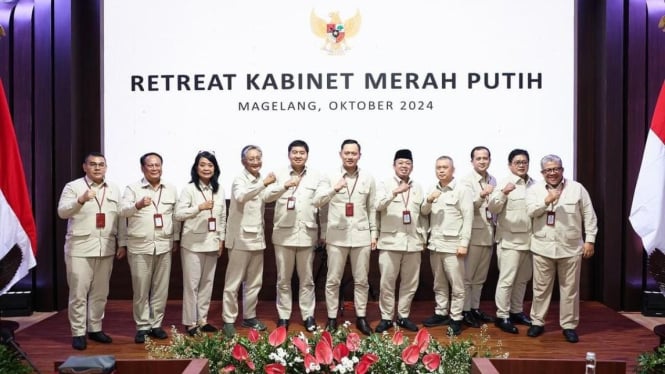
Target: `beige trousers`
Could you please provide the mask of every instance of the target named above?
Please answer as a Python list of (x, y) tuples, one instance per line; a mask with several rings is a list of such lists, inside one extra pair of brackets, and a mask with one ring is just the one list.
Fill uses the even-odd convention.
[(94, 257), (74, 257), (65, 255), (65, 260), (67, 279), (69, 291), (68, 314), (72, 336), (81, 336), (89, 332), (95, 332), (102, 331), (102, 323), (109, 290), (109, 282), (113, 267), (114, 256)]

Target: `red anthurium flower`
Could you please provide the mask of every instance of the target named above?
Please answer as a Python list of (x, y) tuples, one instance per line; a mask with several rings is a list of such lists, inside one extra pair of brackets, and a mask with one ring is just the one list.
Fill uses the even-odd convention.
[(379, 359), (378, 355), (371, 353), (366, 353), (366, 354), (362, 356), (360, 360), (362, 361), (366, 361), (372, 364), (378, 361)]
[(401, 345), (403, 342), (403, 334), (401, 330), (397, 330), (394, 334), (392, 339), (392, 343), (395, 345)]
[(368, 372), (371, 365), (372, 364), (368, 361), (362, 360), (357, 364), (355, 371), (356, 374), (365, 374)]
[(259, 340), (260, 336), (258, 331), (255, 329), (250, 329), (248, 333), (248, 339), (251, 343), (255, 343)]
[(327, 344), (329, 343), (323, 339), (318, 342), (315, 348), (315, 353), (317, 361), (322, 364), (331, 365), (333, 357), (331, 345)]
[(360, 336), (356, 333), (352, 332), (347, 336), (346, 345), (349, 350), (349, 351), (353, 352), (357, 351), (360, 347), (361, 340)]
[(315, 357), (310, 354), (306, 354), (304, 358), (304, 364), (306, 369), (313, 369), (311, 368), (315, 365), (318, 365), (318, 362)]
[(333, 352), (333, 356), (336, 361), (341, 363), (342, 359), (343, 358), (348, 356), (349, 354), (349, 350), (344, 343), (339, 343), (338, 345), (334, 347)]
[(420, 352), (418, 346), (412, 345), (407, 346), (402, 353), (402, 361), (408, 365), (412, 365), (416, 364), (419, 358), (419, 356)]
[(334, 346), (333, 345), (333, 341), (331, 333), (329, 331), (325, 331), (322, 333), (321, 340), (327, 342), (330, 347)]
[(222, 370), (223, 373), (231, 373), (235, 371), (235, 366), (233, 365), (229, 365), (225, 367)]
[(420, 329), (415, 338), (413, 344), (418, 346), (419, 348), (420, 353), (424, 353), (427, 348), (429, 344), (430, 339), (430, 335), (427, 330), (428, 329), (422, 328), (424, 329)]
[(273, 363), (265, 366), (264, 369), (266, 374), (284, 374), (287, 372), (286, 371), (285, 367), (278, 363)]
[(439, 367), (441, 359), (441, 355), (434, 353), (429, 353), (424, 356), (422, 360), (425, 366), (430, 372), (435, 371)]
[(246, 363), (248, 365), (249, 369), (253, 371), (255, 370), (255, 366), (253, 362), (251, 360), (247, 360)]
[(284, 343), (286, 339), (287, 333), (285, 326), (280, 326), (272, 332), (269, 336), (269, 343), (274, 347), (276, 347)]
[(292, 336), (291, 341), (298, 349), (303, 355), (308, 353), (309, 349), (307, 342), (298, 336)]
[(248, 352), (245, 347), (239, 344), (237, 344), (233, 347), (232, 352), (232, 357), (239, 361), (246, 361), (249, 356)]

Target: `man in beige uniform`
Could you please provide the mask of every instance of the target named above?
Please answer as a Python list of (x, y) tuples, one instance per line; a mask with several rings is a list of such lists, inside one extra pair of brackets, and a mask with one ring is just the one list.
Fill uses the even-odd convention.
[(532, 218), (531, 250), (533, 254), (533, 298), (531, 311), (532, 325), (526, 334), (531, 337), (536, 337), (544, 333), (544, 324), (550, 301), (555, 277), (558, 277), (560, 298), (559, 322), (566, 340), (574, 344), (580, 340), (575, 330), (579, 322), (579, 293), (581, 262), (582, 258), (590, 258), (594, 253), (594, 245), (597, 232), (597, 219), (588, 192), (580, 183), (562, 178), (564, 169), (560, 158), (555, 155), (547, 155), (541, 159), (542, 173), (545, 179), (528, 189), (526, 198), (528, 215)]
[(314, 317), (315, 297), (313, 274), (314, 245), (318, 243), (323, 244), (325, 239), (319, 237), (319, 226), (316, 221), (318, 217), (322, 225), (321, 233), (325, 233), (325, 223), (327, 212), (319, 212), (314, 203), (314, 197), (325, 188), (325, 181), (318, 173), (306, 167), (309, 150), (307, 143), (301, 140), (295, 140), (289, 144), (288, 149), (290, 164), (289, 168), (277, 174), (277, 181), (266, 190), (266, 202), (276, 201), (274, 212), (274, 225), (272, 239), (275, 250), (277, 273), (277, 296), (278, 326), (288, 327), (292, 309), (292, 295), (291, 282), (294, 266), (298, 274), (300, 290), (299, 295), (300, 312), (306, 329), (311, 332), (316, 330), (316, 321)]
[(226, 245), (228, 249), (229, 261), (226, 271), (223, 298), (223, 318), (224, 324), (223, 331), (227, 337), (233, 336), (235, 332), (234, 324), (238, 314), (238, 290), (243, 284), (243, 326), (253, 328), (260, 331), (266, 330), (266, 326), (256, 318), (256, 308), (258, 300), (258, 295), (262, 286), (264, 261), (264, 251), (266, 247), (264, 232), (264, 209), (265, 205), (263, 193), (268, 186), (276, 181), (275, 173), (270, 173), (262, 179), (260, 172), (262, 165), (262, 150), (256, 145), (246, 145), (241, 152), (241, 161), (244, 167), (243, 172), (233, 180), (226, 235)]
[(496, 185), (496, 179), (487, 172), (491, 162), (491, 157), (489, 149), (483, 146), (477, 146), (471, 150), (471, 162), (474, 170), (462, 182), (471, 192), (474, 203), (474, 216), (471, 237), (465, 266), (465, 298), (463, 315), (465, 324), (472, 327), (480, 327), (481, 322), (492, 322), (494, 319), (479, 309), (481, 295), (483, 286), (486, 280), (491, 260), (494, 237), (494, 224), (492, 215), (488, 208), (489, 197)]
[(102, 321), (108, 294), (110, 277), (112, 272), (114, 256), (119, 259), (124, 257), (126, 250), (124, 246), (124, 234), (119, 224), (120, 191), (117, 186), (106, 181), (105, 176), (107, 168), (105, 157), (100, 153), (90, 153), (85, 158), (82, 166), (85, 176), (70, 182), (64, 187), (58, 205), (58, 216), (68, 220), (64, 250), (69, 296), (68, 315), (73, 338), (72, 347), (78, 350), (87, 349), (86, 331), (89, 339), (102, 343), (111, 343), (112, 339), (102, 331)]
[(495, 294), (495, 301), (497, 308), (495, 325), (506, 332), (517, 334), (518, 330), (512, 323), (518, 323), (530, 325), (531, 321), (523, 312), (523, 302), (527, 285), (532, 275), (532, 261), (530, 249), (531, 220), (527, 213), (526, 206), (526, 191), (535, 182), (528, 176), (529, 164), (529, 155), (526, 150), (515, 149), (508, 155), (508, 165), (511, 175), (498, 184), (489, 201), (489, 209), (497, 218), (496, 240), (497, 244), (497, 262), (499, 270), (499, 277)]
[[(430, 214), (430, 235), (428, 247), (430, 251), (430, 260), (433, 276), (433, 288), (436, 303), (434, 315), (426, 319), (423, 324), (427, 327), (449, 324), (453, 335), (459, 335), (461, 331), (462, 312), (464, 301), (464, 259), (467, 253), (470, 238), (473, 219), (473, 203), (470, 191), (454, 179), (454, 162), (449, 156), (441, 156), (436, 160), (435, 169), (436, 175), (439, 181), (429, 193), (425, 202), (422, 207), (423, 214)], [(452, 294), (448, 291), (452, 287)], [(450, 313), (447, 311), (450, 304)]]
[(341, 282), (348, 257), (349, 257), (354, 281), (354, 303), (356, 315), (356, 327), (365, 335), (371, 335), (371, 328), (366, 319), (366, 308), (368, 300), (369, 288), (368, 276), (370, 263), (370, 251), (376, 249), (377, 237), (376, 214), (374, 208), (374, 201), (376, 190), (374, 178), (365, 170), (360, 170), (358, 164), (361, 154), (359, 143), (351, 138), (343, 141), (339, 155), (342, 161), (342, 168), (332, 173), (326, 181), (326, 188), (323, 196), (315, 198), (318, 207), (328, 203), (328, 223), (326, 235), (327, 269), (326, 292), (326, 303), (328, 315), (327, 330), (334, 331), (337, 327), (337, 316), (339, 308)]
[(411, 151), (407, 149), (401, 149), (396, 152), (393, 167), (396, 175), (383, 182), (377, 190), (376, 205), (376, 210), (380, 215), (380, 230), (377, 246), (380, 250), (379, 258), (380, 278), (380, 302), (381, 320), (375, 329), (376, 333), (381, 333), (392, 327), (395, 305), (395, 287), (397, 276), (401, 278), (397, 310), (397, 325), (411, 331), (417, 331), (419, 327), (409, 319), (411, 303), (418, 286), (421, 260), (421, 253), (424, 249), (427, 233), (427, 219), (422, 215), (421, 208), (424, 198), (421, 186), (410, 178), (413, 167), (413, 160)]
[(132, 278), (133, 298), (133, 317), (137, 328), (135, 343), (144, 344), (146, 335), (159, 339), (165, 339), (169, 337), (162, 327), (168, 295), (172, 252), (179, 250), (180, 223), (172, 219), (177, 200), (177, 191), (175, 187), (162, 181), (162, 156), (151, 151), (140, 158), (141, 167), (144, 177), (139, 181), (126, 187), (121, 204), (121, 213), (127, 226), (127, 255)]

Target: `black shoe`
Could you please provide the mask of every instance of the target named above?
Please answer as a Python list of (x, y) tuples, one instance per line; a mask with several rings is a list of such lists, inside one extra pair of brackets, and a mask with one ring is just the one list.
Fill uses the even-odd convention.
[(575, 330), (573, 329), (564, 329), (563, 332), (563, 334), (566, 340), (567, 341), (571, 343), (577, 343), (579, 340), (579, 338)]
[(333, 332), (337, 330), (337, 320), (333, 318), (328, 318), (326, 326), (326, 330), (330, 332)]
[(372, 331), (371, 327), (367, 321), (365, 317), (357, 317), (356, 322), (356, 328), (363, 334), (368, 336), (371, 335)]
[(423, 325), (426, 327), (431, 327), (445, 325), (449, 323), (451, 318), (447, 315), (443, 315), (435, 314), (428, 318), (423, 321)]
[(242, 323), (242, 326), (254, 329), (258, 331), (264, 331), (268, 328), (261, 321), (256, 318), (253, 318), (249, 319), (244, 319)]
[(278, 327), (284, 326), (286, 330), (288, 330), (289, 324), (289, 320), (287, 319), (278, 319), (277, 326)]
[(463, 311), (463, 321), (467, 326), (475, 328), (479, 328), (480, 327), (480, 323), (475, 319), (473, 314), (469, 311)]
[(528, 329), (527, 334), (527, 336), (532, 337), (537, 337), (544, 333), (544, 326), (537, 325), (533, 325)]
[(200, 330), (204, 332), (209, 332), (213, 333), (218, 331), (218, 328), (208, 323), (207, 323), (201, 327)]
[(445, 331), (447, 331), (447, 335), (452, 334), (452, 335), (457, 336), (461, 334), (461, 321), (450, 320), (448, 329)]
[(141, 344), (145, 343), (145, 337), (149, 334), (149, 330), (138, 330), (135, 335), (135, 339), (134, 340), (136, 344)]
[(99, 332), (92, 332), (88, 333), (88, 337), (89, 339), (100, 343), (107, 344), (111, 343), (113, 339), (102, 331), (97, 331)]
[(74, 336), (72, 339), (72, 347), (77, 350), (84, 350), (87, 348), (87, 344), (86, 337), (84, 336)]
[(317, 326), (316, 327), (316, 322), (314, 318), (315, 317), (310, 316), (305, 319), (304, 324), (305, 327), (308, 332), (312, 332), (316, 330)]
[(480, 322), (494, 322), (495, 318), (491, 316), (486, 314), (480, 310), (478, 309), (471, 309), (471, 312), (476, 320)]
[(376, 333), (382, 333), (393, 327), (393, 322), (390, 320), (381, 319), (375, 330)]
[(397, 325), (403, 328), (411, 331), (416, 332), (419, 330), (418, 326), (407, 318), (398, 318), (397, 321)]
[(525, 325), (530, 326), (532, 323), (531, 319), (523, 312), (518, 312), (520, 313), (511, 313), (509, 314), (509, 318), (512, 323)]
[(495, 325), (505, 332), (511, 333), (514, 334), (518, 334), (518, 329), (511, 323), (510, 319), (506, 318), (497, 318), (495, 322)]
[(155, 327), (157, 328), (153, 328), (148, 332), (149, 336), (158, 339), (164, 339), (168, 338), (168, 335), (165, 330), (160, 327)]
[(199, 326), (193, 326), (195, 327), (187, 328), (186, 330), (188, 335), (192, 337), (199, 335), (201, 332)]

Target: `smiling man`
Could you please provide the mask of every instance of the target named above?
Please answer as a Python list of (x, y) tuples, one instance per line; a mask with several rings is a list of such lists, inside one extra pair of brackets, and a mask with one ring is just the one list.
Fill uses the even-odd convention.
[(95, 152), (86, 155), (82, 167), (85, 175), (66, 184), (62, 192), (58, 205), (58, 215), (68, 221), (65, 242), (65, 261), (69, 293), (68, 314), (72, 336), (72, 348), (84, 351), (87, 347), (86, 331), (89, 339), (100, 343), (109, 344), (113, 339), (102, 330), (102, 322), (109, 289), (109, 282), (113, 267), (114, 256), (119, 259), (124, 257), (126, 252), (124, 245), (124, 231), (119, 219), (120, 193), (118, 187), (105, 179), (107, 164), (103, 154)]
[(326, 328), (330, 331), (336, 330), (340, 298), (340, 286), (347, 260), (349, 257), (354, 283), (354, 303), (356, 314), (356, 328), (365, 335), (371, 335), (371, 328), (366, 318), (366, 309), (369, 292), (368, 276), (370, 263), (370, 254), (376, 247), (378, 233), (374, 208), (374, 201), (376, 190), (374, 179), (368, 171), (359, 169), (358, 162), (361, 157), (361, 146), (356, 140), (348, 139), (342, 142), (339, 154), (343, 165), (330, 174), (322, 196), (317, 196), (316, 201), (317, 207), (328, 203), (328, 223), (326, 235), (327, 269), (326, 290), (326, 302), (328, 317)]
[(526, 201), (528, 214), (532, 219), (531, 250), (533, 254), (533, 298), (531, 310), (532, 325), (526, 334), (531, 337), (537, 337), (544, 332), (545, 317), (550, 304), (555, 277), (558, 276), (560, 299), (559, 322), (566, 340), (574, 344), (580, 340), (575, 330), (579, 323), (579, 292), (581, 265), (582, 258), (590, 258), (594, 253), (594, 245), (597, 232), (597, 218), (588, 192), (580, 183), (564, 178), (561, 157), (554, 155), (547, 155), (541, 159), (541, 172), (545, 180), (536, 184), (527, 190)]
[(525, 200), (527, 189), (535, 183), (528, 174), (529, 166), (529, 155), (527, 151), (522, 149), (514, 149), (508, 155), (508, 166), (511, 174), (500, 182), (490, 198), (488, 208), (497, 218), (496, 238), (497, 244), (497, 262), (499, 270), (499, 275), (495, 295), (495, 301), (497, 308), (495, 325), (504, 331), (516, 334), (518, 330), (514, 323), (530, 325), (532, 321), (523, 313), (523, 302), (527, 286), (532, 274), (532, 259), (530, 249), (531, 220), (527, 213)]
[(266, 190), (266, 202), (275, 202), (272, 241), (274, 245), (277, 270), (277, 296), (278, 326), (288, 327), (292, 309), (292, 294), (291, 281), (294, 269), (297, 271), (299, 282), (299, 306), (304, 325), (307, 331), (312, 332), (316, 329), (316, 321), (314, 317), (315, 299), (313, 273), (314, 245), (324, 243), (325, 238), (319, 238), (319, 225), (316, 220), (321, 223), (321, 233), (325, 233), (325, 224), (327, 216), (326, 207), (317, 208), (314, 203), (314, 196), (321, 193), (326, 184), (320, 174), (306, 166), (309, 150), (307, 143), (301, 140), (295, 140), (288, 145), (289, 167), (278, 173), (276, 182)]
[(228, 249), (229, 261), (226, 271), (223, 298), (223, 316), (224, 324), (223, 331), (228, 338), (235, 334), (234, 324), (238, 314), (238, 291), (242, 283), (243, 289), (243, 321), (241, 325), (261, 331), (266, 330), (266, 326), (256, 318), (256, 308), (263, 278), (264, 252), (266, 246), (264, 230), (265, 189), (277, 180), (274, 173), (268, 173), (264, 178), (260, 172), (262, 165), (262, 149), (255, 145), (246, 145), (241, 152), (241, 161), (244, 167), (243, 172), (233, 180), (226, 235), (226, 245)]
[(172, 257), (172, 252), (179, 250), (180, 222), (174, 220), (173, 215), (177, 201), (177, 191), (175, 187), (162, 181), (162, 156), (150, 151), (139, 158), (143, 177), (140, 181), (126, 187), (121, 204), (121, 213), (127, 225), (127, 255), (132, 277), (133, 299), (133, 315), (136, 325), (135, 343), (143, 344), (147, 335), (159, 339), (166, 339), (168, 335), (162, 326), (168, 294)]

